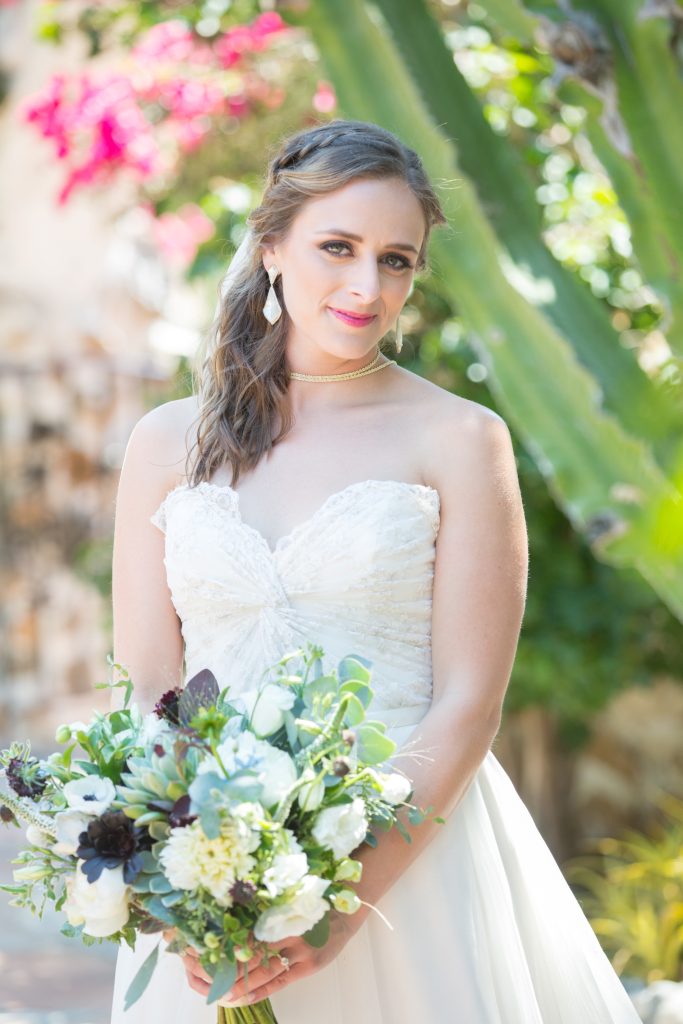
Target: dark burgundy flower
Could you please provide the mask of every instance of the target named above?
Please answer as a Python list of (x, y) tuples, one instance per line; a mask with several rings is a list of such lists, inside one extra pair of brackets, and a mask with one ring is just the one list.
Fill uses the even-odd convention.
[(247, 880), (243, 880), (237, 879), (234, 883), (229, 891), (234, 902), (240, 905), (247, 905), (253, 898), (257, 891), (256, 885)]
[(163, 694), (153, 709), (158, 718), (165, 720), (172, 724), (179, 725), (179, 702), (182, 691), (179, 687), (167, 691)]
[(91, 883), (97, 880), (105, 868), (114, 868), (123, 864), (123, 879), (128, 884), (132, 883), (142, 869), (142, 860), (138, 852), (141, 847), (133, 820), (129, 818), (121, 811), (107, 811), (90, 822), (86, 831), (79, 833), (79, 845), (76, 852), (78, 857), (85, 861), (81, 868)]
[(186, 827), (196, 820), (197, 816), (190, 813), (190, 804), (191, 802), (189, 794), (185, 794), (176, 801), (169, 815), (169, 823), (173, 828), (178, 827)]
[(40, 797), (47, 785), (48, 777), (44, 774), (39, 761), (35, 758), (31, 757), (25, 760), (21, 758), (11, 758), (6, 771), (8, 783), (17, 795), (21, 797), (36, 798)]

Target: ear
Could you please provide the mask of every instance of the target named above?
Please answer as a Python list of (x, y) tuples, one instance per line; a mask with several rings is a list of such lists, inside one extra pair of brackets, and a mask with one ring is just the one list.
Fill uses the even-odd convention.
[(277, 263), (277, 259), (274, 247), (269, 245), (261, 245), (261, 255), (263, 266), (266, 272), (273, 263)]

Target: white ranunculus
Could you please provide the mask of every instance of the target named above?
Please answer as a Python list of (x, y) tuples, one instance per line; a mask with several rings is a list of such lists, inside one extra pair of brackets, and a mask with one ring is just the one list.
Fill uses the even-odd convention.
[(291, 900), (284, 904), (274, 906), (266, 910), (258, 919), (254, 928), (254, 934), (257, 939), (267, 942), (276, 942), (288, 937), (301, 935), (309, 930), (325, 915), (330, 905), (323, 895), (330, 882), (315, 875), (306, 875), (302, 880), (296, 893)]
[(67, 896), (64, 907), (69, 923), (75, 926), (82, 924), (84, 933), (96, 937), (107, 937), (121, 930), (129, 920), (128, 889), (123, 879), (123, 865), (110, 869), (104, 868), (98, 879), (92, 884), (80, 868), (84, 861), (79, 861), (76, 871), (66, 880)]
[(312, 811), (317, 809), (322, 802), (325, 794), (325, 787), (324, 780), (322, 775), (317, 775), (304, 785), (297, 793), (297, 800), (301, 809), (305, 811)]
[(304, 852), (291, 854), (277, 854), (273, 859), (272, 865), (263, 873), (263, 882), (270, 895), (274, 897), (295, 885), (308, 872), (308, 859)]
[(269, 809), (276, 805), (297, 780), (297, 770), (293, 759), (284, 751), (264, 743), (262, 769), (258, 777), (263, 787), (259, 802)]
[(269, 736), (278, 731), (284, 724), (283, 712), (290, 709), (293, 705), (295, 700), (295, 694), (291, 688), (270, 683), (259, 689), (244, 691), (240, 694), (250, 720), (251, 727), (258, 736)]
[(406, 801), (412, 789), (412, 784), (409, 779), (397, 772), (385, 773), (377, 772), (381, 786), (381, 795), (384, 800), (393, 805), (397, 805)]
[(72, 780), (65, 785), (63, 791), (70, 808), (92, 816), (99, 816), (108, 810), (116, 795), (116, 791), (111, 779), (94, 776), (86, 776), (82, 778)]
[(313, 837), (321, 846), (332, 851), (336, 858), (347, 857), (364, 839), (368, 826), (364, 803), (361, 797), (355, 797), (352, 802), (323, 809), (318, 815), (312, 830)]
[(56, 814), (54, 820), (57, 833), (56, 841), (52, 849), (58, 854), (67, 856), (75, 854), (78, 846), (81, 832), (86, 831), (89, 823), (93, 820), (93, 816), (84, 814), (80, 811), (73, 809), (69, 809)]

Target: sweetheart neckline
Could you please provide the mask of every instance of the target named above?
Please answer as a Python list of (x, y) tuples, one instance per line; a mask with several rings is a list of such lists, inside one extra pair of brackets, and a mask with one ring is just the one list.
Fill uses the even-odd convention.
[(197, 490), (201, 488), (223, 492), (231, 496), (238, 521), (245, 530), (257, 538), (267, 553), (273, 558), (304, 530), (308, 528), (337, 500), (349, 492), (367, 485), (389, 485), (401, 488), (413, 489), (431, 494), (436, 499), (437, 513), (440, 508), (440, 492), (431, 485), (398, 480), (370, 478), (353, 482), (327, 496), (311, 514), (278, 539), (272, 548), (260, 530), (245, 521), (242, 515), (239, 492), (229, 484), (204, 480), (193, 486), (186, 481), (181, 481), (168, 492), (155, 512), (152, 519), (158, 514), (173, 494), (185, 490)]

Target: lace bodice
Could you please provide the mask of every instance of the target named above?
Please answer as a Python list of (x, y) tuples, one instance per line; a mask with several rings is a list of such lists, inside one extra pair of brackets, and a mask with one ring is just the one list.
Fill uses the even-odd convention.
[(352, 484), (328, 497), (312, 516), (281, 538), (272, 550), (260, 532), (242, 520), (238, 494), (231, 486), (204, 482), (192, 487), (184, 482), (170, 491), (150, 520), (165, 533), (165, 567), (173, 604), (180, 619), (185, 646), (185, 679), (204, 668), (211, 668), (221, 687), (230, 684), (232, 695), (258, 684), (264, 671), (286, 653), (310, 641), (324, 647), (324, 667), (333, 667), (345, 654), (358, 653), (372, 660), (373, 707), (391, 708), (431, 701), (431, 607), (436, 538), (440, 521), (439, 492), (427, 485), (390, 480), (366, 480)]

